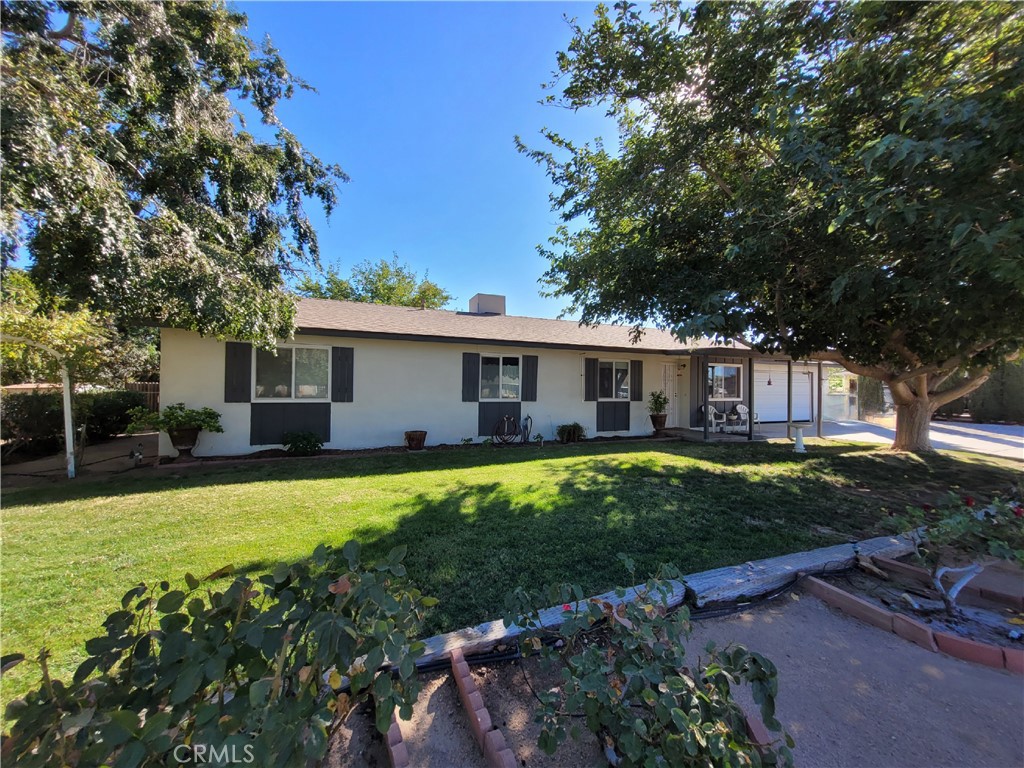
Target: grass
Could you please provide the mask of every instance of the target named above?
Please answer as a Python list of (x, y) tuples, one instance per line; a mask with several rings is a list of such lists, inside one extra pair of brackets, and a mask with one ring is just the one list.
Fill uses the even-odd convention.
[[(640, 574), (671, 561), (686, 573), (830, 544), (855, 536), (878, 534), (887, 509), (930, 498), (954, 485), (981, 497), (1019, 477), (1021, 465), (962, 453), (928, 458), (900, 457), (874, 447), (830, 442), (802, 456), (779, 444), (715, 445), (651, 442), (612, 442), (546, 448), (478, 449), (266, 464), (173, 473), (146, 470), (105, 481), (79, 481), (4, 492), (2, 650), (33, 656), (45, 645), (53, 652), (52, 671), (67, 677), (84, 657), (82, 641), (100, 633), (101, 622), (133, 583), (165, 579), (180, 581), (185, 571), (205, 574), (231, 562), (241, 572), (259, 573), (279, 561), (305, 558), (320, 542), (339, 546), (352, 537), (360, 540), (367, 558), (379, 557), (400, 543), (408, 544), (408, 574), (423, 590), (441, 600), (429, 618), (428, 634), (500, 617), (506, 593), (518, 585), (537, 587), (557, 581), (577, 582), (591, 595), (625, 581), (616, 553), (625, 552), (635, 559)], [(4, 677), (3, 699), (22, 694), (37, 680), (38, 668), (25, 662)]]

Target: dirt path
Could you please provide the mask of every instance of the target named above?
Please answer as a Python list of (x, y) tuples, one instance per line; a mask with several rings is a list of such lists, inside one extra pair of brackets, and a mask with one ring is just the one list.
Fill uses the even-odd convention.
[[(794, 755), (797, 766), (816, 768), (968, 768), (1007, 768), (1024, 765), (1024, 678), (926, 651), (911, 643), (829, 609), (811, 595), (801, 592), (795, 601), (788, 593), (770, 605), (723, 618), (697, 622), (690, 643), (694, 649), (703, 648), (707, 641), (740, 643), (771, 658), (780, 670), (777, 716), (797, 741)], [(751, 701), (742, 701), (754, 711)]]

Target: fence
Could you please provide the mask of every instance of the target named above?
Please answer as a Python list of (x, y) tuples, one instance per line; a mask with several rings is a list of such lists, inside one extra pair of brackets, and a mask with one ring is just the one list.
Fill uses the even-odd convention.
[(151, 411), (159, 411), (159, 382), (130, 382), (125, 384), (125, 389), (143, 393), (146, 399), (146, 405)]

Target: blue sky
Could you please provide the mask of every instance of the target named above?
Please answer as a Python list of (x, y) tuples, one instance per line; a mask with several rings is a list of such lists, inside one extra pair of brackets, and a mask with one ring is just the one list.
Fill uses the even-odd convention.
[(392, 252), (457, 296), (452, 308), (465, 309), (469, 298), (477, 292), (506, 294), (508, 314), (556, 317), (565, 302), (540, 297), (538, 280), (548, 265), (535, 249), (551, 235), (558, 221), (547, 200), (552, 187), (542, 168), (517, 152), (512, 138), (518, 134), (531, 146), (545, 146), (538, 130), (546, 125), (577, 141), (602, 136), (614, 147), (615, 127), (600, 111), (574, 113), (561, 107), (539, 105), (559, 52), (572, 38), (563, 13), (589, 23), (594, 3), (431, 3), (239, 2), (234, 5), (249, 16), (249, 35), (258, 42), (268, 33), (294, 73), (317, 88), (318, 94), (301, 93), (279, 110), (284, 124), (322, 160), (338, 163), (352, 178), (341, 188), (340, 205), (328, 222), (314, 210), (324, 263), (336, 266), (344, 274), (358, 261), (391, 257)]

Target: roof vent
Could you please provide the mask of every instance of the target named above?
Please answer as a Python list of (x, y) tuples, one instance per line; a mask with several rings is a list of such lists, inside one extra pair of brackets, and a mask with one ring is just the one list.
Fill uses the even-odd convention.
[(485, 294), (478, 293), (469, 299), (469, 312), (473, 314), (481, 314), (506, 315), (505, 296), (501, 295)]

